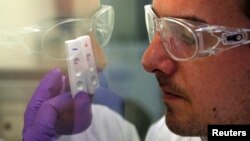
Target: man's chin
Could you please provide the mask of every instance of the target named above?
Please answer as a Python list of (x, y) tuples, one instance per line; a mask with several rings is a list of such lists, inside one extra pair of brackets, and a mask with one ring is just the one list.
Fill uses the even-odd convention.
[(178, 119), (173, 117), (173, 116), (166, 114), (165, 117), (165, 122), (170, 131), (178, 135), (183, 136), (194, 136), (198, 137), (196, 136), (206, 135), (206, 131), (201, 132), (202, 127), (194, 127), (194, 122), (188, 121), (178, 120)]

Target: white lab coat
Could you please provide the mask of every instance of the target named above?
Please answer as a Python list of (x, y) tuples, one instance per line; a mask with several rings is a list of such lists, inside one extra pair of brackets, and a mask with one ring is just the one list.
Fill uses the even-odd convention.
[(93, 104), (92, 107), (93, 117), (92, 122), (89, 128), (85, 131), (81, 133), (75, 135), (67, 136), (63, 136), (59, 138), (59, 141), (140, 141), (137, 130), (136, 130), (135, 126), (128, 121), (126, 120), (117, 113), (108, 108), (108, 107), (96, 104)]
[(162, 117), (162, 118), (157, 121), (157, 122), (150, 126), (149, 130), (148, 131), (146, 136), (145, 141), (201, 141), (200, 137), (186, 137), (180, 136), (175, 134), (169, 130), (165, 123), (165, 116)]

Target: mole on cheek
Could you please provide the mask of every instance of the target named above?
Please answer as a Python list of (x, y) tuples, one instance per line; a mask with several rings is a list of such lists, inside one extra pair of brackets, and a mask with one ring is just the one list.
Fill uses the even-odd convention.
[(248, 70), (247, 73), (247, 79), (250, 80), (250, 70)]
[(213, 110), (214, 118), (217, 118), (218, 117), (217, 112), (217, 108), (215, 107), (211, 110)]

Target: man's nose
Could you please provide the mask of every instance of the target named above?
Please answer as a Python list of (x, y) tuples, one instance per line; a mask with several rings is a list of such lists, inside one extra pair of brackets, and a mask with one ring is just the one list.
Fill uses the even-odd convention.
[(177, 68), (176, 62), (172, 59), (169, 56), (162, 42), (161, 41), (160, 36), (157, 32), (151, 43), (144, 53), (144, 54), (141, 61), (143, 66), (146, 71), (153, 73), (157, 71), (161, 71), (165, 73), (167, 75), (172, 75), (175, 71)]

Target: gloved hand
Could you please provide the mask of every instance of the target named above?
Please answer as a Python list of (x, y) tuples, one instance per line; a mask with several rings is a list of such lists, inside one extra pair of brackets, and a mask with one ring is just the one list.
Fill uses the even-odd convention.
[(61, 135), (78, 133), (85, 130), (89, 127), (92, 118), (90, 97), (84, 92), (80, 92), (76, 95), (74, 99), (71, 97), (70, 92), (65, 89), (63, 91), (63, 87), (66, 83), (61, 79), (64, 77), (62, 73), (59, 69), (54, 69), (46, 75), (40, 83), (32, 97), (26, 109), (24, 117), (23, 140), (26, 141), (53, 141), (57, 139)]

